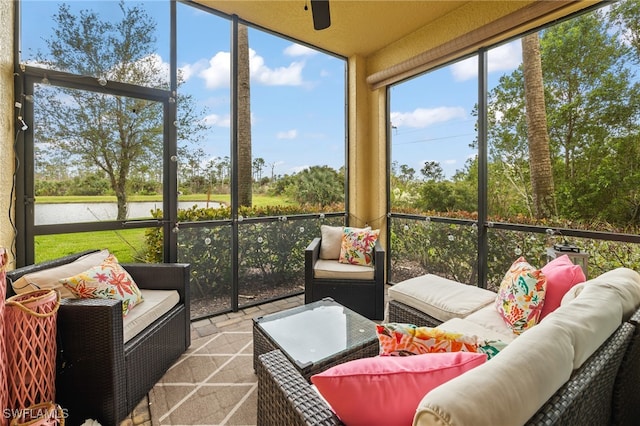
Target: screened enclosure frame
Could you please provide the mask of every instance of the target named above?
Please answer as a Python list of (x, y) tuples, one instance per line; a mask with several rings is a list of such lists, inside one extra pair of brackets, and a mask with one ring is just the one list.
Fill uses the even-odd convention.
[[(530, 225), (493, 221), (489, 220), (488, 162), (488, 53), (490, 49), (517, 39), (529, 34), (594, 11), (607, 5), (596, 4), (558, 20), (516, 35), (495, 45), (480, 48), (474, 53), (459, 57), (428, 70), (386, 86), (386, 110), (387, 124), (386, 133), (387, 177), (386, 182), (387, 202), (387, 238), (388, 244), (386, 265), (389, 272), (387, 279), (390, 284), (394, 284), (392, 265), (392, 251), (390, 242), (392, 233), (390, 223), (393, 218), (413, 220), (472, 227), (477, 228), (476, 256), (477, 282), (469, 284), (484, 288), (487, 286), (488, 266), (489, 231), (493, 229), (526, 233), (545, 234), (553, 234), (565, 237), (584, 238), (617, 242), (640, 244), (640, 235), (566, 228)], [(391, 202), (392, 127), (391, 118), (391, 89), (396, 85), (452, 64), (463, 59), (467, 59), (474, 56), (478, 58), (477, 138), (478, 142), (478, 186), (477, 191), (478, 201), (477, 210), (478, 216), (477, 220), (458, 219), (454, 218), (401, 213), (393, 212)]]
[[(231, 34), (230, 43), (231, 60), (230, 115), (237, 118), (237, 100), (238, 82), (236, 70), (238, 66), (238, 25), (242, 24), (303, 45), (307, 44), (241, 20), (237, 15), (226, 15), (189, 1), (175, 0), (165, 0), (170, 17), (169, 56), (169, 86), (167, 90), (147, 87), (114, 81), (102, 82), (93, 76), (77, 75), (22, 63), (20, 43), (21, 25), (20, 1), (14, 2), (14, 52), (15, 76), (14, 87), (17, 99), (23, 98), (22, 116), (27, 123), (34, 123), (34, 104), (26, 101), (27, 95), (33, 94), (34, 86), (46, 78), (52, 87), (80, 90), (157, 102), (162, 104), (163, 117), (162, 122), (163, 136), (162, 205), (163, 217), (159, 219), (119, 220), (41, 225), (34, 225), (35, 187), (34, 164), (34, 136), (32, 124), (26, 131), (17, 132), (15, 147), (15, 185), (12, 191), (15, 196), (15, 221), (13, 225), (15, 233), (15, 258), (17, 267), (32, 264), (36, 261), (35, 236), (98, 231), (119, 231), (124, 229), (161, 228), (163, 236), (162, 251), (163, 262), (171, 263), (179, 261), (177, 228), (181, 225), (186, 228), (212, 225), (206, 222), (180, 223), (178, 219), (178, 173), (179, 161), (177, 133), (175, 123), (177, 119), (176, 101), (178, 93), (177, 74), (177, 3), (206, 12), (227, 20)], [(231, 173), (236, 179), (231, 179), (231, 219), (215, 221), (214, 226), (230, 226), (232, 251), (231, 310), (236, 312), (239, 307), (238, 295), (240, 270), (238, 258), (240, 223), (279, 221), (279, 217), (241, 218), (239, 214), (237, 179), (238, 173), (238, 130), (237, 119), (233, 118), (231, 122), (230, 135)], [(344, 187), (345, 211), (326, 213), (327, 217), (344, 216), (347, 223), (349, 201), (348, 190), (348, 129), (347, 123), (348, 111), (346, 104), (347, 88), (345, 83), (344, 139), (345, 171)], [(309, 46), (326, 54), (344, 61), (345, 82), (348, 64), (344, 57)], [(311, 218), (324, 217), (324, 213), (307, 215)]]
[[(135, 228), (162, 227), (165, 235), (169, 236), (165, 244), (170, 243), (172, 235), (171, 230), (176, 221), (177, 201), (177, 166), (170, 158), (177, 154), (175, 128), (168, 124), (174, 122), (176, 113), (175, 102), (170, 102), (171, 92), (165, 90), (141, 87), (119, 82), (108, 82), (109, 88), (102, 87), (96, 79), (50, 70), (44, 70), (28, 66), (22, 66), (21, 78), (16, 81), (16, 93), (20, 93), (22, 98), (33, 95), (34, 85), (40, 82), (46, 77), (52, 87), (56, 87), (101, 93), (161, 103), (163, 107), (163, 219), (109, 221), (47, 225), (34, 225), (35, 194), (34, 189), (34, 135), (32, 127), (18, 134), (15, 147), (16, 165), (15, 193), (16, 197), (16, 261), (19, 266), (35, 263), (35, 247), (33, 243), (35, 236), (78, 232), (118, 230)], [(22, 105), (25, 122), (34, 123), (34, 110), (33, 103), (25, 100)], [(165, 261), (171, 261), (171, 252), (165, 252)]]

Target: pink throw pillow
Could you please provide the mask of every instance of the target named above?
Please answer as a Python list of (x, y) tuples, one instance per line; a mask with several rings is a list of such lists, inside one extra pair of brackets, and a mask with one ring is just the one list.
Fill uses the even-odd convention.
[(547, 285), (545, 299), (540, 318), (541, 319), (559, 307), (563, 297), (573, 286), (586, 280), (584, 273), (581, 267), (572, 263), (570, 259), (566, 254), (556, 258), (541, 268), (542, 273), (547, 277)]
[(349, 426), (364, 425), (371, 426), (380, 425), (411, 424), (418, 405), (423, 396), (434, 388), (463, 373), (484, 363), (487, 358), (486, 354), (463, 352), (425, 354), (405, 357), (383, 356), (353, 360), (333, 367), (321, 373), (312, 376), (311, 380), (342, 422)]

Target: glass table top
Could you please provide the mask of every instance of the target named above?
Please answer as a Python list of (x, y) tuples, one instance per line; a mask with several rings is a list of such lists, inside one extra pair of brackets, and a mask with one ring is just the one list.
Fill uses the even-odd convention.
[(373, 339), (377, 339), (374, 322), (347, 308), (329, 299), (325, 299), (289, 310), (261, 317), (256, 320), (258, 326), (302, 369), (309, 365), (318, 363), (327, 358), (331, 358), (337, 354), (359, 347)]

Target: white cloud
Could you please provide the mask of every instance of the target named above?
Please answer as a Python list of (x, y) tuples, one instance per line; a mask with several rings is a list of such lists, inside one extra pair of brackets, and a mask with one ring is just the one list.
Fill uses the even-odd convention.
[[(496, 48), (489, 50), (487, 65), (489, 73), (496, 71), (510, 71), (515, 69), (521, 64), (522, 60), (521, 43), (517, 40), (503, 45)], [(451, 67), (454, 78), (458, 81), (463, 81), (475, 78), (478, 74), (478, 66), (477, 55), (454, 64)]]
[(256, 54), (254, 50), (250, 49), (250, 68), (251, 78), (263, 84), (271, 86), (295, 86), (302, 85), (302, 71), (304, 67), (304, 62), (293, 62), (287, 67), (280, 67), (272, 69), (265, 65), (264, 58)]
[(300, 56), (309, 56), (314, 55), (318, 53), (318, 51), (302, 45), (298, 44), (293, 44), (284, 49), (284, 55), (295, 57)]
[(211, 114), (206, 116), (203, 120), (206, 125), (211, 126), (230, 128), (230, 115), (227, 114), (223, 115)]
[(465, 118), (465, 110), (461, 107), (439, 107), (435, 108), (418, 108), (411, 112), (401, 113), (403, 112), (391, 112), (391, 121), (394, 127), (424, 128), (434, 124), (448, 121), (454, 119)]
[(457, 160), (455, 159), (447, 159), (449, 160), (444, 160), (442, 163), (446, 165), (453, 165), (457, 163)]
[(230, 52), (217, 52), (208, 62), (208, 67), (202, 68), (197, 75), (205, 80), (205, 86), (210, 89), (215, 89), (229, 86), (230, 82)]
[(292, 130), (278, 132), (276, 136), (278, 140), (279, 139), (286, 139), (291, 140), (296, 139), (298, 135), (298, 131), (296, 129), (292, 129)]
[(182, 78), (184, 81), (188, 81), (191, 78), (200, 74), (202, 70), (206, 68), (208, 63), (205, 59), (200, 60), (193, 64), (188, 64), (184, 66), (179, 68), (178, 72), (181, 73)]
[(471, 79), (477, 77), (477, 58), (476, 56), (457, 62), (451, 66), (451, 71), (456, 81), (463, 81)]
[[(269, 68), (265, 63), (264, 58), (257, 54), (253, 49), (249, 49), (250, 73), (252, 81), (262, 84), (272, 86), (297, 86), (303, 84), (302, 71), (304, 67), (304, 62), (292, 62), (286, 67)], [(194, 64), (184, 66), (185, 78), (196, 73), (200, 77), (204, 79), (206, 87), (210, 89), (215, 89), (229, 86), (230, 82), (230, 52), (218, 52), (204, 64), (199, 61)]]

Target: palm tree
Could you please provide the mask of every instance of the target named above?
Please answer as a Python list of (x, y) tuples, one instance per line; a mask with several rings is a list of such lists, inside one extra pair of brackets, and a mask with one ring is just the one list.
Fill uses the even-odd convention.
[(523, 69), (525, 92), (525, 110), (529, 151), (530, 174), (535, 218), (547, 218), (556, 215), (553, 174), (552, 173), (546, 115), (539, 37), (537, 32), (522, 37), (523, 61)]
[(248, 39), (248, 30), (245, 25), (239, 24), (238, 29), (238, 113), (238, 118), (237, 122), (238, 130), (238, 201), (240, 206), (246, 206), (250, 207), (252, 203), (252, 157), (251, 134), (250, 91), (250, 69)]

